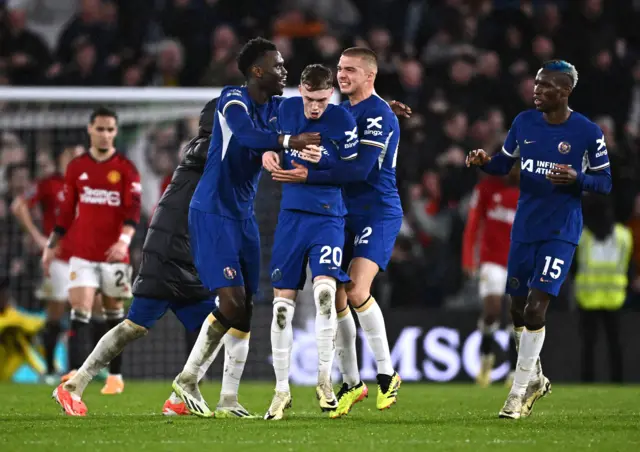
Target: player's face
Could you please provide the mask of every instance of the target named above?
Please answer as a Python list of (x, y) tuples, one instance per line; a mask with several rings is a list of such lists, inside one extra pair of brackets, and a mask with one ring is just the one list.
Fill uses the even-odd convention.
[(262, 65), (261, 63), (262, 75), (262, 84), (264, 89), (269, 92), (270, 95), (282, 95), (285, 87), (286, 87), (287, 72), (284, 66), (284, 60), (279, 51), (269, 51), (264, 55)]
[(331, 96), (333, 93), (333, 87), (328, 89), (323, 90), (309, 91), (304, 85), (300, 85), (299, 90), (303, 100), (305, 117), (309, 119), (319, 119), (326, 109), (329, 103)]
[(101, 151), (105, 152), (113, 148), (115, 138), (117, 134), (117, 123), (115, 118), (107, 116), (99, 116), (95, 118), (94, 122), (88, 125), (88, 132), (90, 139), (91, 146)]
[(352, 94), (356, 91), (361, 88), (371, 75), (370, 69), (363, 58), (355, 56), (348, 56), (342, 55), (339, 61), (337, 69), (337, 77), (341, 93), (347, 95)]
[(541, 69), (536, 76), (534, 86), (534, 93), (533, 98), (535, 107), (538, 111), (545, 112), (555, 111), (562, 103), (564, 96), (564, 88), (558, 81), (554, 74)]

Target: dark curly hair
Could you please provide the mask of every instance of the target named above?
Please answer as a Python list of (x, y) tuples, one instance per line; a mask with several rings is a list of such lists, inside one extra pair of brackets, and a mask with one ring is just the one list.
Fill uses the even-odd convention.
[(276, 45), (272, 42), (263, 38), (260, 37), (249, 40), (242, 48), (237, 57), (237, 61), (238, 67), (244, 76), (248, 78), (252, 66), (256, 64), (257, 60), (263, 56), (268, 52), (277, 50)]

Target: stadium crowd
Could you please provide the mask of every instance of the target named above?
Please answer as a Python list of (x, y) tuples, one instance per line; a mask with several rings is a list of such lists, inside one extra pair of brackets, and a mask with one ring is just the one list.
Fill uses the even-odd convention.
[[(464, 299), (466, 282), (460, 264), (462, 235), (470, 193), (480, 174), (463, 166), (467, 151), (477, 148), (498, 152), (512, 120), (521, 110), (531, 107), (534, 76), (541, 62), (555, 57), (570, 60), (581, 74), (570, 106), (595, 120), (604, 131), (612, 163), (616, 220), (631, 225), (634, 235), (636, 268), (640, 268), (640, 28), (640, 2), (632, 0), (521, 1), (499, 0), (296, 0), (261, 2), (258, 9), (251, 0), (0, 0), (0, 85), (83, 86), (220, 86), (242, 82), (234, 60), (238, 48), (249, 38), (257, 35), (273, 38), (286, 62), (289, 85), (295, 86), (305, 65), (319, 62), (334, 67), (343, 48), (363, 44), (377, 51), (380, 68), (375, 88), (382, 97), (408, 103), (415, 113), (411, 119), (403, 120), (397, 172), (406, 218), (388, 272), (380, 278), (381, 301), (397, 305), (442, 306), (447, 300)], [(60, 143), (45, 145), (24, 141), (24, 134), (4, 131), (1, 140), (0, 277), (9, 279), (14, 297), (29, 306), (39, 273), (39, 248), (22, 233), (8, 210), (13, 197), (28, 189), (33, 179), (53, 171), (53, 159), (47, 151), (59, 152)], [(167, 161), (152, 168), (160, 178), (170, 172), (177, 161), (179, 145), (188, 135), (188, 127), (174, 126), (172, 136), (159, 152)], [(63, 145), (84, 144), (81, 138)]]

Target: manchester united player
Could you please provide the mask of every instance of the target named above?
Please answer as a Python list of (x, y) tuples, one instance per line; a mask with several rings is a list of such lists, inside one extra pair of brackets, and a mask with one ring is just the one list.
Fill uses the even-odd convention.
[[(64, 173), (69, 162), (75, 157), (82, 153), (82, 148), (73, 146), (62, 149), (56, 157), (56, 172), (39, 180), (34, 186), (23, 195), (17, 196), (11, 206), (12, 212), (37, 245), (42, 249), (46, 248), (47, 237), (52, 231), (55, 225), (55, 218), (60, 202), (64, 185)], [(47, 384), (52, 384), (55, 380), (54, 351), (60, 334), (62, 330), (61, 319), (65, 312), (67, 297), (67, 288), (69, 277), (68, 261), (69, 257), (68, 249), (62, 240), (59, 253), (49, 266), (50, 273), (46, 275), (42, 288), (43, 297), (46, 303), (46, 312), (47, 318), (43, 338), (47, 371), (44, 380)], [(42, 230), (34, 223), (30, 210), (38, 205), (42, 212)]]
[[(55, 255), (59, 240), (73, 226), (66, 241), (70, 249), (70, 268), (69, 299), (71, 306), (71, 329), (69, 337), (70, 373), (61, 380), (66, 381), (75, 373), (86, 357), (83, 353), (83, 344), (89, 341), (87, 335), (94, 295), (97, 289), (102, 292), (108, 330), (124, 320), (123, 300), (131, 297), (131, 268), (129, 264), (129, 246), (140, 217), (141, 186), (138, 171), (130, 161), (116, 151), (114, 141), (118, 131), (116, 113), (106, 108), (98, 108), (91, 115), (87, 129), (90, 139), (90, 151), (71, 161), (65, 175), (64, 197), (56, 223), (43, 254), (43, 267), (48, 270)], [(124, 385), (121, 374), (122, 360), (120, 355), (110, 363), (107, 381), (101, 392), (105, 394), (117, 394), (123, 391)]]
[(519, 196), (519, 169), (515, 165), (507, 177), (487, 177), (478, 183), (474, 190), (470, 209), (464, 233), (462, 262), (465, 273), (471, 276), (476, 274), (476, 244), (480, 243), (479, 258), (479, 293), (483, 303), (483, 309), (479, 324), (482, 337), (480, 348), (481, 368), (476, 378), (478, 385), (485, 387), (491, 383), (491, 374), (495, 361), (493, 333), (498, 329), (503, 298), (505, 293), (507, 280), (507, 261), (510, 243), (510, 235)]

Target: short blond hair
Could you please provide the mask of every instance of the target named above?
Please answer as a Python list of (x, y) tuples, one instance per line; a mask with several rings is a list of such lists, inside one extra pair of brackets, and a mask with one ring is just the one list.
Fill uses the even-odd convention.
[(352, 47), (347, 49), (342, 52), (342, 56), (356, 57), (360, 57), (368, 64), (377, 72), (378, 66), (377, 61), (377, 57), (376, 53), (372, 50), (365, 47)]

